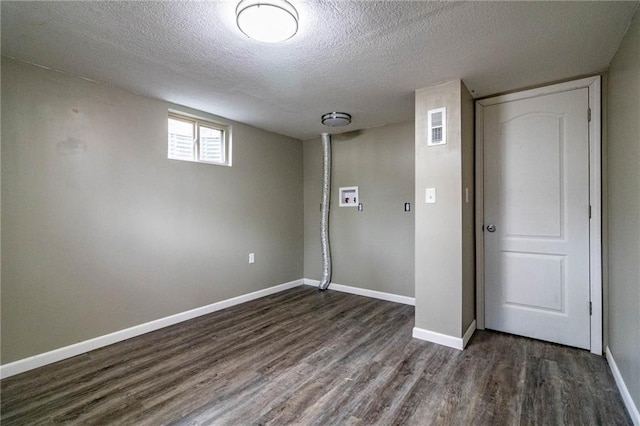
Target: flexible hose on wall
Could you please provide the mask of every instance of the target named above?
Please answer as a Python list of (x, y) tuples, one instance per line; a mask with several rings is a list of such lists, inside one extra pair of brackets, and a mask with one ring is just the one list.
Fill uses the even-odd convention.
[(322, 192), (321, 215), (321, 236), (322, 258), (322, 278), (319, 284), (319, 288), (322, 292), (327, 289), (330, 283), (331, 277), (331, 257), (329, 235), (329, 219), (331, 184), (331, 136), (326, 133), (321, 134), (323, 153), (323, 171)]

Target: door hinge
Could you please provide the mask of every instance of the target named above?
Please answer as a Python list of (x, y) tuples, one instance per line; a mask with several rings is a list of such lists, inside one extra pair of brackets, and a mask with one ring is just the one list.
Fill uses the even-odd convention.
[(588, 122), (591, 122), (591, 118), (592, 114), (591, 112), (591, 108), (588, 108)]
[(591, 317), (592, 313), (592, 303), (590, 300), (589, 305), (589, 314)]
[(592, 217), (592, 208), (590, 204), (589, 206), (588, 212), (589, 214), (589, 219), (593, 218)]

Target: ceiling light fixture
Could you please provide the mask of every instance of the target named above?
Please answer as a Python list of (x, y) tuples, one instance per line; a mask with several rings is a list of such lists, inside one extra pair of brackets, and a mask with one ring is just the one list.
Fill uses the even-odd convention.
[(334, 127), (343, 126), (347, 125), (351, 123), (351, 115), (347, 113), (339, 112), (333, 112), (329, 113), (323, 114), (321, 119), (323, 124), (327, 126)]
[(285, 0), (243, 0), (238, 3), (236, 10), (236, 21), (239, 28), (244, 34), (251, 38), (259, 41), (273, 43), (287, 40), (295, 35), (298, 29), (298, 14), (295, 8), (290, 3)]

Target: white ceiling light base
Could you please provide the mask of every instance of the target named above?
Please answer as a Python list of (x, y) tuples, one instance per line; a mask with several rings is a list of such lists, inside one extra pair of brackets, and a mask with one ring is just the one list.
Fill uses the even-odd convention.
[(347, 125), (351, 123), (351, 115), (347, 113), (339, 112), (333, 112), (322, 115), (322, 124), (332, 127), (336, 127), (343, 126)]
[(290, 3), (285, 0), (241, 0), (236, 9), (236, 21), (239, 28), (244, 34), (253, 39), (264, 42), (272, 43), (284, 41), (294, 36), (298, 29), (298, 14), (295, 8)]

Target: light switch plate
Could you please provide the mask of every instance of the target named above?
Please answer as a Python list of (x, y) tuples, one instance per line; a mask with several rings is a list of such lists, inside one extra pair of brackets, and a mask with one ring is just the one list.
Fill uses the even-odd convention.
[(426, 188), (425, 193), (425, 202), (428, 203), (435, 204), (436, 202), (436, 188)]

